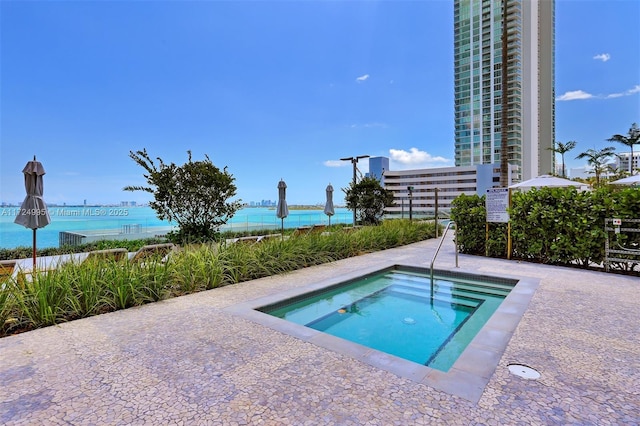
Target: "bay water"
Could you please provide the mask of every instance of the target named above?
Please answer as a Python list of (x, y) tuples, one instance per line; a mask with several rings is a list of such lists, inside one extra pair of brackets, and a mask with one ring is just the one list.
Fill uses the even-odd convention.
[[(85, 206), (70, 206), (60, 207), (50, 206), (48, 210), (51, 220), (51, 224), (37, 230), (37, 248), (59, 247), (59, 233), (65, 231), (72, 232), (95, 231), (104, 230), (110, 233), (126, 233), (131, 229), (156, 231), (161, 234), (176, 228), (176, 224), (158, 219), (154, 210), (149, 207)], [(272, 207), (249, 207), (240, 209), (222, 229), (240, 232), (255, 229), (276, 229), (282, 226), (281, 220), (276, 217), (276, 210)], [(19, 211), (20, 207), (0, 207), (0, 248), (13, 248), (21, 246), (32, 247), (33, 231), (13, 222)], [(284, 227), (289, 229), (317, 224), (328, 224), (329, 217), (325, 215), (321, 209), (310, 209), (308, 210), (290, 210), (288, 217), (284, 219)], [(344, 208), (335, 208), (335, 215), (331, 217), (331, 224), (352, 223), (352, 212)]]

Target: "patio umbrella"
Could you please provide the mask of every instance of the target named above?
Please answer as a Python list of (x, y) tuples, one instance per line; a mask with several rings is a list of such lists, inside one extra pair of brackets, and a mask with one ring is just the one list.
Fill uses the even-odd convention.
[(533, 188), (548, 187), (567, 187), (574, 186), (585, 190), (588, 186), (583, 183), (577, 182), (549, 175), (542, 175), (535, 178), (509, 186), (510, 189), (523, 189), (525, 190)]
[(636, 186), (640, 186), (640, 175), (634, 175), (628, 177), (611, 182), (610, 183), (610, 184), (621, 185)]
[(333, 193), (334, 189), (330, 183), (326, 188), (326, 203), (324, 208), (324, 212), (329, 218), (329, 227), (330, 225), (331, 216), (335, 214), (334, 206), (333, 201)]
[(288, 215), (289, 212), (286, 200), (286, 190), (287, 186), (285, 182), (281, 179), (282, 180), (278, 183), (278, 187), (279, 197), (277, 207), (277, 211), (276, 213), (277, 217), (281, 219), (282, 232), (284, 235), (284, 220)]
[(27, 194), (22, 204), (14, 223), (24, 226), (33, 230), (33, 266), (36, 267), (36, 232), (38, 228), (42, 228), (48, 225), (51, 221), (46, 205), (43, 199), (43, 176), (45, 172), (41, 163), (37, 161), (34, 155), (34, 160), (27, 163), (23, 170), (26, 192)]

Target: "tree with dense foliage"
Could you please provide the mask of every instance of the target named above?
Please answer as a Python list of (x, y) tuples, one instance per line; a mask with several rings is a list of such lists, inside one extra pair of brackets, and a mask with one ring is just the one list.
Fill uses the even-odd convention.
[(227, 201), (236, 195), (235, 177), (228, 172), (226, 167), (222, 170), (215, 166), (207, 155), (202, 161), (192, 161), (191, 151), (187, 151), (189, 160), (180, 167), (173, 163), (168, 164), (158, 157), (157, 165), (144, 150), (135, 152), (130, 151), (130, 157), (146, 171), (145, 177), (149, 186), (128, 186), (123, 189), (129, 191), (144, 191), (154, 195), (154, 201), (149, 203), (160, 219), (176, 222), (180, 231), (174, 235), (177, 242), (210, 240), (215, 238), (221, 225), (225, 224), (241, 206), (241, 201)]
[(624, 135), (616, 134), (611, 137), (606, 141), (613, 142), (618, 142), (627, 146), (630, 148), (629, 173), (631, 175), (635, 174), (632, 166), (633, 164), (634, 155), (633, 146), (640, 143), (640, 129), (636, 123), (633, 123), (626, 136)]
[(607, 164), (606, 163), (609, 158), (614, 155), (615, 147), (606, 147), (600, 150), (590, 149), (586, 151), (579, 154), (575, 159), (587, 159), (587, 163), (592, 166), (593, 170), (592, 172), (595, 174), (596, 182), (595, 186), (598, 187), (600, 186), (600, 177), (602, 173), (606, 171)]
[(394, 201), (392, 192), (383, 188), (378, 180), (373, 177), (365, 177), (355, 184), (352, 182), (348, 188), (342, 188), (346, 195), (345, 199), (348, 209), (352, 210), (356, 209), (356, 218), (358, 223), (365, 224), (376, 224), (380, 223), (384, 214), (384, 208), (392, 205)]
[(561, 155), (562, 161), (562, 177), (566, 179), (565, 166), (565, 159), (564, 154), (576, 147), (577, 143), (576, 141), (568, 141), (567, 143), (563, 143), (558, 141), (556, 141), (553, 147), (547, 148), (552, 151)]

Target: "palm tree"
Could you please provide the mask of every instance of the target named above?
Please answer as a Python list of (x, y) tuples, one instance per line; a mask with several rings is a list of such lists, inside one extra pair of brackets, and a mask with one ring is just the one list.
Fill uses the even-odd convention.
[(634, 158), (633, 151), (633, 145), (640, 143), (640, 129), (636, 123), (633, 123), (626, 136), (618, 134), (613, 135), (611, 138), (607, 139), (607, 141), (614, 142), (618, 142), (624, 144), (630, 148), (629, 170), (630, 175), (633, 175), (633, 162)]
[(555, 153), (561, 154), (562, 162), (562, 177), (566, 179), (565, 167), (565, 163), (564, 154), (569, 151), (573, 149), (577, 145), (577, 141), (568, 141), (565, 145), (561, 142), (557, 141), (554, 146), (546, 149), (552, 150)]
[(612, 164), (608, 164), (606, 170), (611, 180), (616, 180), (624, 178), (627, 176), (627, 172)]
[(581, 159), (586, 158), (588, 163), (593, 167), (593, 172), (595, 175), (596, 181), (595, 185), (597, 188), (600, 184), (600, 176), (602, 172), (606, 170), (606, 163), (607, 159), (614, 155), (615, 147), (606, 147), (600, 150), (588, 149), (587, 151), (583, 152), (576, 157), (576, 159)]

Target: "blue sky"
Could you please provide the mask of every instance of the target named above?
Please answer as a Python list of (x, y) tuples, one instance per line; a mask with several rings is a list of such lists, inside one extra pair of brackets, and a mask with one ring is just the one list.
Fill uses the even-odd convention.
[[(146, 148), (152, 156), (182, 165), (190, 149), (196, 161), (207, 154), (218, 167), (226, 167), (235, 176), (239, 196), (245, 202), (277, 198), (277, 184), (281, 177), (288, 183), (288, 201), (293, 204), (323, 203), (327, 184), (335, 186), (337, 203), (343, 199), (339, 188), (346, 187), (352, 177), (351, 164), (338, 159), (356, 155), (389, 156), (392, 169), (452, 166), (454, 153), (453, 98), (453, 1), (189, 1), (0, 1), (0, 202), (20, 203), (24, 197), (21, 169), (35, 153), (45, 166), (45, 200), (51, 203), (117, 203), (122, 200), (149, 201), (148, 194), (122, 191), (123, 186), (143, 184), (142, 169), (128, 157), (129, 151)], [(556, 141), (578, 140), (578, 147), (566, 156), (568, 168), (583, 165), (572, 157), (587, 149), (608, 146), (606, 139), (617, 132), (625, 134), (633, 122), (640, 122), (640, 3), (636, 0), (556, 0)]]

